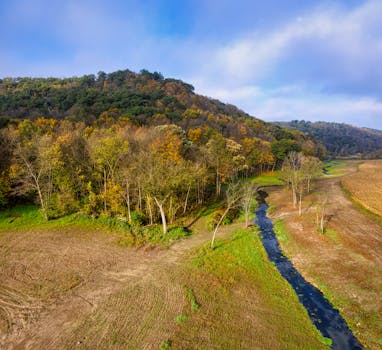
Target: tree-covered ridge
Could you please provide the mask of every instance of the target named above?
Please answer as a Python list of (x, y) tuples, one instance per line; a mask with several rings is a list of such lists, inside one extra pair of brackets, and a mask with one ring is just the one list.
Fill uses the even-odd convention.
[(93, 75), (61, 79), (57, 78), (5, 78), (0, 81), (0, 125), (7, 125), (10, 119), (36, 119), (40, 117), (56, 119), (67, 119), (74, 122), (81, 121), (88, 125), (110, 125), (118, 120), (125, 120), (136, 126), (154, 126), (175, 123), (187, 132), (197, 128), (213, 129), (219, 132), (225, 137), (240, 139), (257, 137), (262, 140), (270, 142), (277, 140), (291, 140), (304, 148), (317, 148), (311, 152), (318, 154), (323, 154), (322, 147), (314, 144), (310, 137), (294, 131), (289, 131), (249, 116), (234, 106), (203, 96), (194, 93), (193, 86), (179, 80), (164, 78), (160, 73), (143, 70), (138, 74), (128, 70), (122, 70), (107, 74), (100, 71), (97, 76)]
[(375, 153), (377, 151), (382, 149), (382, 132), (380, 131), (366, 128), (361, 128), (341, 123), (325, 122), (319, 122), (299, 121), (295, 120), (290, 122), (281, 122), (275, 123), (278, 125), (303, 132), (311, 135), (316, 139), (320, 140), (325, 146), (329, 155), (334, 156), (348, 156), (360, 154), (364, 156)]

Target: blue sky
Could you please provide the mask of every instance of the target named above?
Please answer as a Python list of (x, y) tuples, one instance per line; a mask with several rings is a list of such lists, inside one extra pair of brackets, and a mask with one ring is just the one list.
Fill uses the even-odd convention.
[(167, 77), (178, 78), (193, 84), (197, 92), (236, 105), (252, 115), (267, 120), (290, 120), (295, 119), (335, 121), (382, 129), (382, 0), (319, 1), (305, 0), (232, 1), (222, 0), (166, 0), (66, 0), (0, 0), (0, 77), (13, 76), (69, 76), (126, 69), (138, 71), (144, 68), (161, 72)]

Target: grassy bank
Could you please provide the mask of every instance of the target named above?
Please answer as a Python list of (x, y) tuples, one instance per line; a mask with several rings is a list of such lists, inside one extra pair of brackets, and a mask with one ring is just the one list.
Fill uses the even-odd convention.
[(87, 230), (102, 230), (109, 233), (113, 233), (117, 244), (124, 246), (139, 246), (145, 244), (168, 246), (177, 240), (184, 237), (188, 236), (192, 233), (180, 226), (170, 226), (167, 235), (163, 234), (161, 225), (143, 226), (134, 226), (130, 225), (125, 221), (111, 217), (106, 217), (93, 218), (76, 213), (59, 218), (45, 221), (38, 206), (32, 205), (27, 205), (17, 206), (11, 209), (0, 212), (0, 233), (4, 232), (34, 230), (48, 230), (72, 227)]
[(184, 305), (182, 313), (175, 320), (175, 332), (168, 341), (171, 345), (171, 349), (198, 348), (232, 349), (236, 348), (249, 349), (325, 349), (324, 340), (312, 324), (305, 310), (298, 301), (297, 297), (286, 281), (281, 277), (275, 267), (269, 262), (256, 231), (252, 228), (247, 230), (238, 230), (234, 232), (231, 239), (219, 242), (213, 251), (207, 246), (202, 247), (192, 259), (183, 266), (182, 282), (189, 292), (184, 297)]

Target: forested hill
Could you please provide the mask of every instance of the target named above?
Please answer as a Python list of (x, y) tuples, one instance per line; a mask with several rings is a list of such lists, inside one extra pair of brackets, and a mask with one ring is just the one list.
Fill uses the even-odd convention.
[(151, 73), (146, 70), (136, 73), (129, 70), (121, 70), (107, 74), (103, 72), (93, 75), (60, 79), (56, 78), (8, 78), (0, 79), (0, 127), (19, 119), (28, 119), (35, 120), (40, 117), (58, 119), (65, 119), (99, 127), (122, 121), (127, 122), (136, 127), (176, 124), (187, 132), (201, 128), (205, 135), (212, 130), (232, 139), (256, 138), (268, 142), (274, 142), (275, 153), (283, 154), (288, 150), (296, 148), (304, 149), (311, 154), (322, 156), (325, 152), (321, 144), (314, 143), (311, 137), (295, 131), (290, 131), (252, 117), (232, 105), (222, 103), (217, 100), (195, 94), (193, 85), (174, 79), (166, 79), (158, 72)]
[(334, 156), (350, 156), (360, 154), (364, 156), (378, 156), (378, 151), (382, 150), (382, 131), (365, 128), (361, 128), (346, 124), (329, 122), (319, 122), (299, 121), (295, 120), (290, 122), (280, 122), (274, 123), (277, 125), (300, 131), (309, 134), (316, 139), (320, 140), (325, 146), (329, 155)]

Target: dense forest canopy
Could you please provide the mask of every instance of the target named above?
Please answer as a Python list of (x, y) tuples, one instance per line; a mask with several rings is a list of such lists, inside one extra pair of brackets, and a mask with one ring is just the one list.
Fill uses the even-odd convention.
[(382, 150), (382, 132), (380, 131), (366, 128), (361, 128), (341, 123), (325, 122), (319, 122), (299, 121), (295, 120), (290, 122), (278, 122), (277, 125), (300, 131), (311, 135), (316, 139), (321, 141), (325, 146), (329, 155), (334, 157), (341, 156), (348, 156), (361, 155), (364, 157), (376, 157), (380, 156), (380, 150)]
[(2, 115), (0, 133), (0, 205), (4, 206), (19, 200), (37, 202), (46, 220), (76, 212), (84, 215), (123, 218), (131, 225), (153, 224), (161, 222), (165, 233), (168, 223), (172, 224), (200, 207), (207, 199), (220, 197), (224, 184), (280, 167), (289, 152), (302, 152), (308, 156), (325, 157), (325, 147), (300, 131), (286, 129), (249, 116), (235, 107), (194, 93), (192, 86), (179, 80), (166, 79), (159, 73), (144, 70), (139, 74), (126, 70), (107, 74), (102, 72), (77, 78), (5, 78), (0, 81), (0, 110)]
[[(96, 75), (60, 79), (56, 78), (5, 78), (0, 81), (0, 125), (5, 126), (12, 119), (36, 119), (40, 117), (56, 119), (66, 119), (74, 122), (81, 121), (88, 125), (100, 125), (111, 124), (118, 120), (128, 120), (132, 125), (141, 126), (151, 126), (175, 123), (187, 131), (199, 127), (211, 128), (220, 132), (223, 136), (238, 139), (246, 137), (256, 137), (269, 142), (282, 139), (293, 140), (299, 143), (312, 139), (297, 132), (289, 131), (252, 117), (235, 107), (207, 97), (196, 94), (192, 85), (173, 79), (166, 79), (158, 72), (151, 73), (143, 69), (139, 74), (128, 70), (122, 70), (107, 74), (101, 71)], [(313, 152), (324, 152), (318, 149)]]

